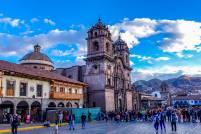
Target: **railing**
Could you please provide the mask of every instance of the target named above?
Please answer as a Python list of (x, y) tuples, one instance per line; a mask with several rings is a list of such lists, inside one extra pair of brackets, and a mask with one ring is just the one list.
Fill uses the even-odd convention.
[(68, 93), (56, 92), (52, 92), (50, 93), (50, 97), (51, 99), (55, 99), (70, 100), (79, 100), (83, 98), (83, 95), (82, 94)]

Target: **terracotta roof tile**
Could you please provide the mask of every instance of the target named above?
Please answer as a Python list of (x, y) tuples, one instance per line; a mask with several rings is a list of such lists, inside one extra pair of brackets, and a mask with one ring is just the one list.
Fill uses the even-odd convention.
[(76, 84), (85, 85), (85, 86), (88, 84), (71, 79), (68, 78), (54, 72), (43, 70), (36, 69), (27, 67), (25, 67), (22, 65), (9, 62), (1, 60), (0, 61), (0, 70), (3, 71), (8, 71), (17, 73), (29, 76), (37, 77), (41, 77), (46, 79), (59, 81), (64, 82), (72, 83)]

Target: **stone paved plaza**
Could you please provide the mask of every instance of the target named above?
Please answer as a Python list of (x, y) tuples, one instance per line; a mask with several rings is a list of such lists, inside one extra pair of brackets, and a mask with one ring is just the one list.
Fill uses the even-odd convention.
[[(119, 124), (112, 122), (107, 123), (103, 122), (96, 122), (87, 124), (86, 129), (82, 130), (80, 124), (77, 124), (76, 127), (77, 127), (75, 131), (70, 131), (65, 127), (63, 127), (59, 128), (59, 134), (66, 134), (70, 133), (75, 134), (155, 134), (155, 131), (152, 123), (137, 123), (133, 122), (129, 123), (119, 123)], [(160, 132), (157, 134), (201, 134), (201, 124), (199, 123), (191, 124), (193, 123), (180, 123), (182, 124), (178, 124), (178, 131), (176, 132), (171, 132), (170, 124), (166, 124), (167, 129), (166, 132)], [(47, 128), (45, 129), (35, 129), (37, 130), (19, 132), (19, 134), (53, 134), (53, 128)]]

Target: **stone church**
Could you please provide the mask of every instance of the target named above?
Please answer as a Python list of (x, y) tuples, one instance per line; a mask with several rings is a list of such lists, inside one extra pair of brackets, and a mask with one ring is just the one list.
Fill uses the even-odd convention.
[(101, 22), (100, 18), (97, 23), (91, 27), (88, 31), (88, 35), (86, 39), (87, 41), (87, 56), (85, 60), (87, 65), (81, 66), (75, 66), (68, 68), (60, 68), (56, 69), (57, 72), (67, 77), (78, 80), (84, 82), (88, 84), (86, 102), (88, 107), (100, 107), (106, 111), (114, 111), (133, 110), (133, 91), (131, 88), (131, 72), (132, 68), (130, 67), (129, 56), (129, 49), (126, 43), (122, 40), (120, 35), (117, 40), (113, 42), (111, 38), (111, 34), (107, 26)]

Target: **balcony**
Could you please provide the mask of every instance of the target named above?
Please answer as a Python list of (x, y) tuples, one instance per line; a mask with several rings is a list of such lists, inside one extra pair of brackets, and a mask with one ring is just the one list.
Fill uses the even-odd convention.
[(51, 92), (50, 95), (50, 99), (54, 99), (69, 100), (79, 100), (83, 98), (83, 95), (82, 94), (78, 94), (72, 93), (71, 94), (69, 93), (55, 92)]

